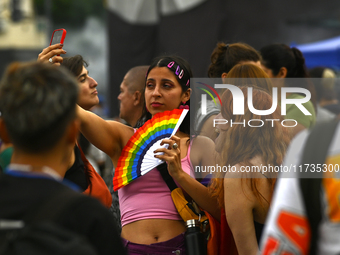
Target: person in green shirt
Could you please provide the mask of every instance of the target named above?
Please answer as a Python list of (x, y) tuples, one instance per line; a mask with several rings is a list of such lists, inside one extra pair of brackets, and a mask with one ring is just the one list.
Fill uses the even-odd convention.
[[(278, 78), (273, 80), (274, 87), (278, 87), (278, 98), (282, 98), (280, 91), (282, 87), (299, 87), (307, 89), (311, 94), (311, 100), (303, 104), (303, 105), (311, 115), (306, 115), (294, 104), (287, 104), (285, 119), (294, 120), (296, 121), (286, 121), (286, 125), (296, 126), (291, 129), (292, 136), (294, 136), (301, 131), (314, 126), (316, 119), (316, 114), (315, 110), (316, 102), (316, 97), (313, 85), (306, 80), (308, 79), (292, 79), (288, 80), (282, 78), (308, 78), (308, 73), (305, 64), (305, 60), (300, 50), (294, 47), (292, 48), (284, 44), (272, 44), (259, 49), (262, 56), (261, 64), (263, 69), (270, 78)], [(305, 95), (294, 93), (287, 93), (287, 99), (301, 99), (305, 98)], [(299, 81), (298, 85), (296, 85), (296, 81)], [(291, 125), (287, 123), (292, 122)]]
[(0, 145), (0, 173), (3, 172), (10, 163), (12, 154), (13, 152), (13, 148), (11, 143), (7, 143), (1, 142)]
[[(304, 113), (297, 107), (293, 104), (289, 104), (288, 103), (286, 111), (287, 109), (286, 119), (294, 119), (301, 125), (305, 128), (309, 128), (315, 125), (316, 120), (316, 116), (314, 107), (311, 101), (307, 101), (309, 102), (303, 104), (303, 106), (313, 115), (304, 115)], [(287, 96), (287, 99), (302, 99), (305, 97), (300, 95), (301, 94), (292, 93)]]

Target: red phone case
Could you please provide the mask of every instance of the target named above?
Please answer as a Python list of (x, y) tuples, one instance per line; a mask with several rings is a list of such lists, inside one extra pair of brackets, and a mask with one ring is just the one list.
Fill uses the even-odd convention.
[(53, 38), (56, 32), (62, 31), (62, 33), (59, 43), (63, 44), (64, 40), (66, 36), (67, 31), (65, 29), (61, 28), (62, 29), (57, 29), (53, 31), (50, 42), (50, 46), (52, 44)]

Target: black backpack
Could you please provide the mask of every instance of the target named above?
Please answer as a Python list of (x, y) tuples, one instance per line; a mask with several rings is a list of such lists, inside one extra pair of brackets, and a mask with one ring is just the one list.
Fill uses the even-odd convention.
[[(36, 210), (29, 213), (27, 217), (21, 221), (5, 220), (0, 220), (0, 255), (98, 255), (98, 254), (94, 247), (82, 236), (52, 222), (67, 209), (70, 204), (74, 201), (85, 198), (76, 193), (67, 192), (67, 190), (64, 190), (51, 198)], [(27, 220), (32, 223), (25, 224)]]
[(318, 164), (324, 164), (327, 157), (328, 150), (339, 122), (339, 120), (335, 120), (328, 122), (322, 122), (316, 125), (312, 130), (306, 142), (303, 153), (301, 163), (304, 167), (302, 172), (300, 172), (300, 185), (302, 194), (303, 202), (305, 206), (306, 213), (311, 230), (311, 236), (309, 250), (309, 255), (315, 255), (318, 248), (317, 244), (318, 240), (319, 225), (322, 218), (321, 197), (320, 197), (322, 178), (323, 177), (322, 172), (311, 171), (311, 167), (307, 168), (307, 164), (312, 164), (315, 166)]

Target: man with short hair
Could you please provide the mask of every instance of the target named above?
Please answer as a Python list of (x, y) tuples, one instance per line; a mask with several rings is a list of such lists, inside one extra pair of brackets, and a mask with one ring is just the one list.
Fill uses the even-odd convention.
[[(80, 190), (76, 185), (63, 179), (78, 135), (79, 122), (76, 116), (76, 105), (79, 92), (77, 82), (73, 76), (64, 68), (42, 63), (13, 63), (9, 67), (0, 83), (0, 136), (3, 141), (12, 141), (14, 150), (12, 159), (6, 173), (0, 176), (0, 219), (13, 220), (22, 220), (27, 217), (27, 213), (39, 208), (57, 194), (62, 192), (80, 198), (69, 204), (54, 222), (58, 225), (85, 237), (100, 254), (125, 254), (111, 214), (100, 202), (93, 198), (76, 193)], [(26, 223), (30, 223), (27, 219)]]
[(144, 102), (144, 96), (143, 92), (145, 87), (145, 76), (149, 66), (136, 66), (128, 71), (125, 76), (120, 86), (120, 93), (118, 99), (120, 102), (120, 118), (125, 120), (128, 124), (135, 128), (137, 122), (142, 115), (142, 113)]

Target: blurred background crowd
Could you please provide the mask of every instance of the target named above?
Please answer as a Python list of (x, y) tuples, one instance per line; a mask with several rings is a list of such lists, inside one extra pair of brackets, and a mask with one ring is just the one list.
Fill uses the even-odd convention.
[(299, 48), (305, 56), (307, 67), (326, 66), (337, 72), (340, 67), (339, 35), (340, 21), (339, 17), (340, 7), (339, 1), (331, 0), (326, 3), (320, 0), (310, 1), (305, 0), (297, 1), (290, 0), (284, 1), (257, 1), (241, 0), (237, 1), (215, 0), (71, 0), (0, 0), (0, 75), (9, 63), (15, 60), (33, 60), (48, 45), (53, 29), (65, 28), (68, 32), (63, 46), (69, 56), (80, 54), (89, 62), (91, 75), (96, 77), (101, 104), (98, 113), (111, 118), (119, 115), (117, 98), (121, 81), (128, 70), (135, 66), (149, 64), (152, 59), (160, 54), (177, 54), (188, 60), (192, 67), (195, 77), (206, 77), (211, 52), (219, 40), (227, 43), (244, 42), (258, 49), (272, 43), (282, 43)]
[[(97, 90), (99, 100), (87, 107), (77, 103), (84, 109), (96, 113), (82, 118), (88, 121), (88, 116), (100, 119), (95, 114), (105, 119), (115, 119), (135, 127), (142, 112), (151, 115), (146, 106), (145, 96), (142, 92), (145, 85), (145, 74), (149, 75), (151, 70), (165, 67), (170, 70), (178, 60), (168, 62), (162, 66), (158, 66), (161, 60), (148, 67), (154, 58), (161, 55), (179, 55), (190, 63), (193, 73), (187, 71), (186, 84), (179, 85), (188, 91), (189, 77), (199, 78), (203, 77), (220, 78), (226, 83), (234, 78), (253, 78), (253, 72), (257, 78), (329, 78), (325, 80), (317, 79), (313, 81), (314, 88), (310, 89), (309, 83), (299, 85), (309, 90), (312, 95), (309, 105), (313, 118), (309, 118), (304, 115), (300, 118), (294, 107), (287, 120), (295, 120), (301, 126), (290, 134), (286, 129), (280, 126), (273, 132), (264, 132), (258, 135), (252, 132), (240, 133), (244, 141), (244, 148), (237, 145), (242, 143), (235, 139), (232, 144), (232, 132), (238, 134), (237, 128), (227, 128), (221, 125), (212, 130), (209, 119), (201, 119), (200, 133), (213, 139), (216, 146), (215, 150), (227, 159), (224, 165), (237, 165), (245, 162), (250, 165), (280, 165), (282, 161), (291, 137), (304, 129), (310, 128), (317, 122), (340, 116), (340, 85), (336, 79), (340, 74), (340, 38), (339, 34), (340, 22), (340, 4), (334, 0), (325, 1), (289, 0), (284, 1), (272, 0), (255, 1), (243, 0), (234, 1), (222, 0), (60, 0), (0, 0), (0, 77), (4, 73), (7, 66), (14, 61), (39, 60), (58, 64), (57, 56), (51, 59), (46, 48), (49, 44), (52, 33), (55, 29), (63, 28), (67, 30), (67, 35), (61, 50), (57, 48), (64, 59), (63, 64), (69, 70), (73, 59), (67, 58), (79, 54), (84, 58), (80, 60), (81, 73), (74, 72), (82, 88), (87, 86), (95, 91), (90, 93), (97, 101)], [(109, 157), (81, 136), (78, 142), (90, 164), (105, 181), (103, 185), (110, 199), (111, 209), (118, 222), (120, 217), (117, 195), (112, 188), (113, 165)], [(223, 185), (228, 186), (228, 180), (219, 179), (215, 184), (214, 191), (223, 204), (223, 198), (234, 198), (232, 205), (237, 204), (239, 198), (231, 196), (242, 192), (230, 192), (230, 197), (223, 193)], [(249, 161), (237, 158), (246, 147), (253, 149), (260, 148), (262, 161)], [(257, 104), (270, 103), (271, 85), (266, 84), (265, 88), (255, 88)], [(217, 116), (230, 117), (227, 103), (220, 109), (210, 107), (209, 114), (210, 121)], [(261, 142), (252, 144), (246, 137), (248, 133), (258, 141), (265, 134), (275, 134), (264, 140), (269, 143), (261, 149)], [(265, 197), (255, 189), (269, 205), (275, 181), (271, 180)], [(263, 224), (269, 207), (259, 212), (266, 212), (255, 216), (254, 221)], [(178, 63), (176, 71), (172, 70), (179, 80), (183, 77), (184, 70)], [(291, 87), (285, 79), (277, 79), (277, 87)], [(222, 101), (231, 102), (233, 98), (229, 92), (223, 94)], [(189, 109), (189, 98), (183, 101), (178, 109)], [(72, 166), (83, 168), (79, 161), (74, 158)], [(204, 133), (206, 122), (212, 134)], [(292, 93), (293, 99), (301, 99), (301, 95)], [(261, 173), (264, 181), (272, 178)], [(249, 152), (249, 156), (252, 160), (258, 156)], [(234, 225), (231, 229), (244, 229)], [(103, 144), (107, 144), (108, 139), (103, 139)], [(113, 200), (108, 192), (107, 187), (111, 191)], [(138, 89), (137, 82), (144, 87)], [(100, 130), (94, 130), (93, 134), (98, 134)], [(269, 119), (280, 119), (274, 116)], [(234, 206), (243, 210), (242, 206)], [(239, 241), (239, 248), (243, 243)], [(262, 105), (264, 109), (270, 108)], [(87, 77), (83, 80), (78, 78)]]

